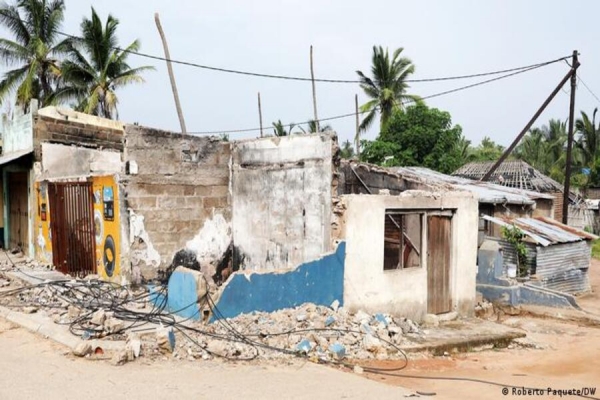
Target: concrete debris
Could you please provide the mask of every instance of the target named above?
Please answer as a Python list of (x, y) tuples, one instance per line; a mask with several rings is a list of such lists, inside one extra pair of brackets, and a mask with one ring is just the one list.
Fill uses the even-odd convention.
[(361, 366), (355, 365), (353, 369), (354, 373), (358, 374), (362, 374), (364, 373), (364, 369)]
[(136, 358), (140, 357), (142, 346), (142, 342), (140, 338), (135, 334), (130, 334), (127, 339), (126, 344), (126, 350), (132, 352), (134, 358)]
[(173, 330), (170, 328), (159, 327), (161, 328), (157, 328), (156, 335), (156, 340), (160, 351), (164, 353), (172, 353), (175, 349), (175, 336)]
[(340, 302), (338, 300), (334, 300), (331, 305), (332, 310), (335, 312), (337, 312), (340, 305)]
[[(305, 304), (301, 306), (270, 313), (258, 312), (243, 315), (226, 320), (227, 325), (244, 335), (248, 336), (264, 345), (285, 350), (281, 352), (262, 348), (258, 350), (260, 358), (288, 358), (293, 357), (292, 353), (299, 353), (322, 360), (361, 359), (375, 359), (402, 358), (395, 347), (409, 344), (415, 339), (421, 338), (423, 334), (416, 323), (404, 318), (396, 318), (386, 314), (371, 315), (362, 310), (353, 315), (343, 307), (328, 307)], [(214, 339), (199, 335), (192, 338), (201, 343), (206, 340), (206, 350), (229, 357), (252, 358), (256, 353), (256, 349), (250, 345)], [(211, 334), (222, 335), (231, 335), (226, 325), (217, 321), (207, 326), (203, 325), (201, 329)], [(196, 358), (205, 357), (199, 353)], [(297, 334), (293, 331), (303, 330)]]
[(70, 305), (67, 310), (68, 316), (71, 320), (75, 320), (76, 319), (80, 316), (82, 310), (77, 307), (72, 305)]
[(38, 307), (30, 306), (28, 306), (23, 308), (23, 312), (27, 314), (32, 314), (37, 312), (38, 311)]
[(433, 314), (426, 314), (423, 318), (422, 322), (423, 326), (428, 327), (438, 327), (440, 323), (438, 316)]
[(110, 317), (105, 320), (103, 325), (106, 332), (109, 333), (117, 333), (123, 331), (125, 327), (125, 325), (124, 321), (118, 319), (113, 317)]
[(475, 313), (475, 316), (482, 319), (491, 319), (495, 318), (495, 312), (493, 304), (485, 300), (483, 300), (483, 301), (477, 304), (474, 309)]
[(346, 354), (346, 351), (344, 346), (338, 343), (335, 343), (330, 346), (329, 345), (329, 350), (331, 353), (333, 358), (337, 360), (340, 360), (344, 358)]
[(106, 320), (106, 312), (102, 309), (98, 310), (92, 314), (92, 319), (91, 317), (90, 323), (94, 325), (101, 326), (103, 325), (105, 320)]
[(376, 353), (380, 351), (381, 350), (383, 346), (381, 341), (377, 338), (370, 334), (366, 334), (363, 339), (363, 347), (368, 351)]
[(88, 342), (80, 342), (73, 350), (73, 354), (78, 357), (84, 357), (92, 353), (92, 345)]
[(115, 366), (119, 366), (124, 364), (129, 361), (129, 357), (128, 352), (127, 350), (120, 350), (122, 351), (117, 351), (113, 356), (110, 361), (111, 364)]

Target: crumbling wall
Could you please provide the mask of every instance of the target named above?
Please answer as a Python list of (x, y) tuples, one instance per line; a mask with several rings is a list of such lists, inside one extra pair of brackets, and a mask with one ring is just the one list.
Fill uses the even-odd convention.
[(119, 122), (75, 112), (71, 110), (53, 107), (48, 107), (39, 110), (34, 117), (34, 135), (33, 140), (35, 161), (42, 161), (42, 144), (43, 142), (99, 149), (105, 149), (119, 151), (123, 151), (123, 125)]
[(336, 146), (335, 137), (328, 134), (314, 135), (298, 135), (286, 137), (275, 137), (234, 143), (232, 151), (232, 188), (233, 236), (236, 255), (233, 261), (241, 268), (251, 270), (266, 270), (287, 269), (316, 258), (331, 250), (332, 191), (333, 159)]
[(126, 174), (124, 180), (124, 189), (127, 207), (130, 211), (130, 235), (132, 274), (147, 279), (155, 279), (159, 269), (163, 269), (170, 265), (176, 252), (187, 249), (199, 258), (202, 269), (215, 257), (220, 257), (231, 241), (230, 225), (231, 217), (229, 194), (229, 176), (230, 144), (214, 138), (189, 136), (135, 126), (127, 126), (124, 157), (126, 162)]
[(63, 178), (95, 175), (95, 176), (121, 173), (122, 167), (121, 152), (113, 150), (101, 150), (75, 146), (70, 146), (61, 144), (45, 143), (41, 143), (41, 175), (36, 178), (39, 180), (57, 178)]

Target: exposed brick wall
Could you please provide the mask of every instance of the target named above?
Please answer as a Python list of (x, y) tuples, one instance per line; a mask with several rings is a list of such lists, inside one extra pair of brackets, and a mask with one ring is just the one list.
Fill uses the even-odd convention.
[(74, 145), (85, 147), (109, 149), (122, 151), (124, 147), (123, 140), (124, 138), (122, 130), (115, 129), (66, 119), (54, 118), (40, 115), (36, 115), (34, 121), (34, 145), (35, 157), (37, 161), (41, 161), (41, 142), (47, 142)]
[(231, 221), (231, 211), (229, 195), (229, 176), (230, 144), (213, 138), (189, 136), (135, 126), (127, 126), (125, 132), (125, 161), (130, 164), (129, 169), (135, 168), (132, 164), (137, 164), (137, 174), (130, 174), (125, 177), (126, 206), (137, 214), (144, 216), (145, 229), (154, 247), (160, 255), (163, 268), (170, 263), (175, 253), (185, 247), (186, 243), (198, 233), (206, 221), (218, 213), (223, 215), (227, 221)]

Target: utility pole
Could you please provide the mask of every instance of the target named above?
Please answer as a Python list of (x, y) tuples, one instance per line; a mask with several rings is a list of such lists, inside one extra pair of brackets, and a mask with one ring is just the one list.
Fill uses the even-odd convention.
[[(482, 181), (487, 181), (493, 174), (496, 170), (506, 159), (522, 139), (545, 109), (569, 79), (576, 79), (576, 69), (579, 65), (578, 63), (573, 65), (570, 71), (565, 76), (536, 112), (534, 115), (515, 139), (511, 144), (504, 152), (494, 165), (490, 168), (481, 180)], [(574, 108), (574, 98), (570, 107)], [(576, 56), (573, 57), (576, 61)], [(570, 121), (571, 124), (572, 119)]]
[(159, 17), (159, 13), (155, 13), (155, 20), (157, 28), (161, 37), (165, 55), (169, 77), (175, 102), (177, 112), (181, 128), (182, 133), (185, 134), (187, 133), (186, 127), (180, 102), (177, 88), (171, 62), (170, 54), (167, 43), (166, 37), (162, 28)]
[(360, 128), (359, 113), (358, 100), (358, 96), (359, 95), (355, 94), (355, 104), (356, 124), (356, 132), (355, 141), (357, 157), (360, 158)]
[(579, 66), (577, 50), (574, 50), (572, 55), (571, 78), (570, 108), (569, 113), (568, 139), (567, 143), (566, 166), (564, 187), (563, 200), (563, 214), (562, 221), (564, 224), (568, 224), (569, 201), (571, 173), (572, 167), (571, 165), (572, 161), (572, 151), (574, 135), (575, 100), (577, 77), (576, 71)]
[(319, 125), (319, 121), (317, 111), (316, 90), (314, 74), (313, 61), (313, 47), (311, 44), (310, 49), (310, 69), (311, 73), (312, 89), (313, 100), (314, 116), (315, 121), (316, 133), (320, 132)]
[(260, 92), (258, 92), (258, 110), (259, 114), (260, 130), (260, 136), (261, 138), (264, 137), (263, 132), (263, 121), (262, 116), (261, 99)]

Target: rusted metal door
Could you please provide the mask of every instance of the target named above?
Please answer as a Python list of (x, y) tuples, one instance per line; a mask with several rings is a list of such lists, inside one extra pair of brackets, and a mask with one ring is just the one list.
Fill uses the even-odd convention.
[(428, 299), (427, 303), (428, 313), (433, 314), (439, 314), (451, 311), (450, 275), (451, 239), (451, 217), (444, 215), (430, 215), (428, 218), (428, 239), (427, 243), (428, 249), (428, 260), (427, 264), (428, 274)]
[(8, 175), (8, 192), (9, 214), (9, 238), (8, 249), (19, 248), (27, 253), (28, 233), (28, 228), (29, 224), (28, 215), (28, 174), (25, 172), (10, 172)]
[(54, 264), (61, 272), (80, 277), (96, 272), (95, 252), (95, 242), (92, 182), (74, 182), (72, 183), (50, 183), (48, 187), (52, 241), (53, 260)]

